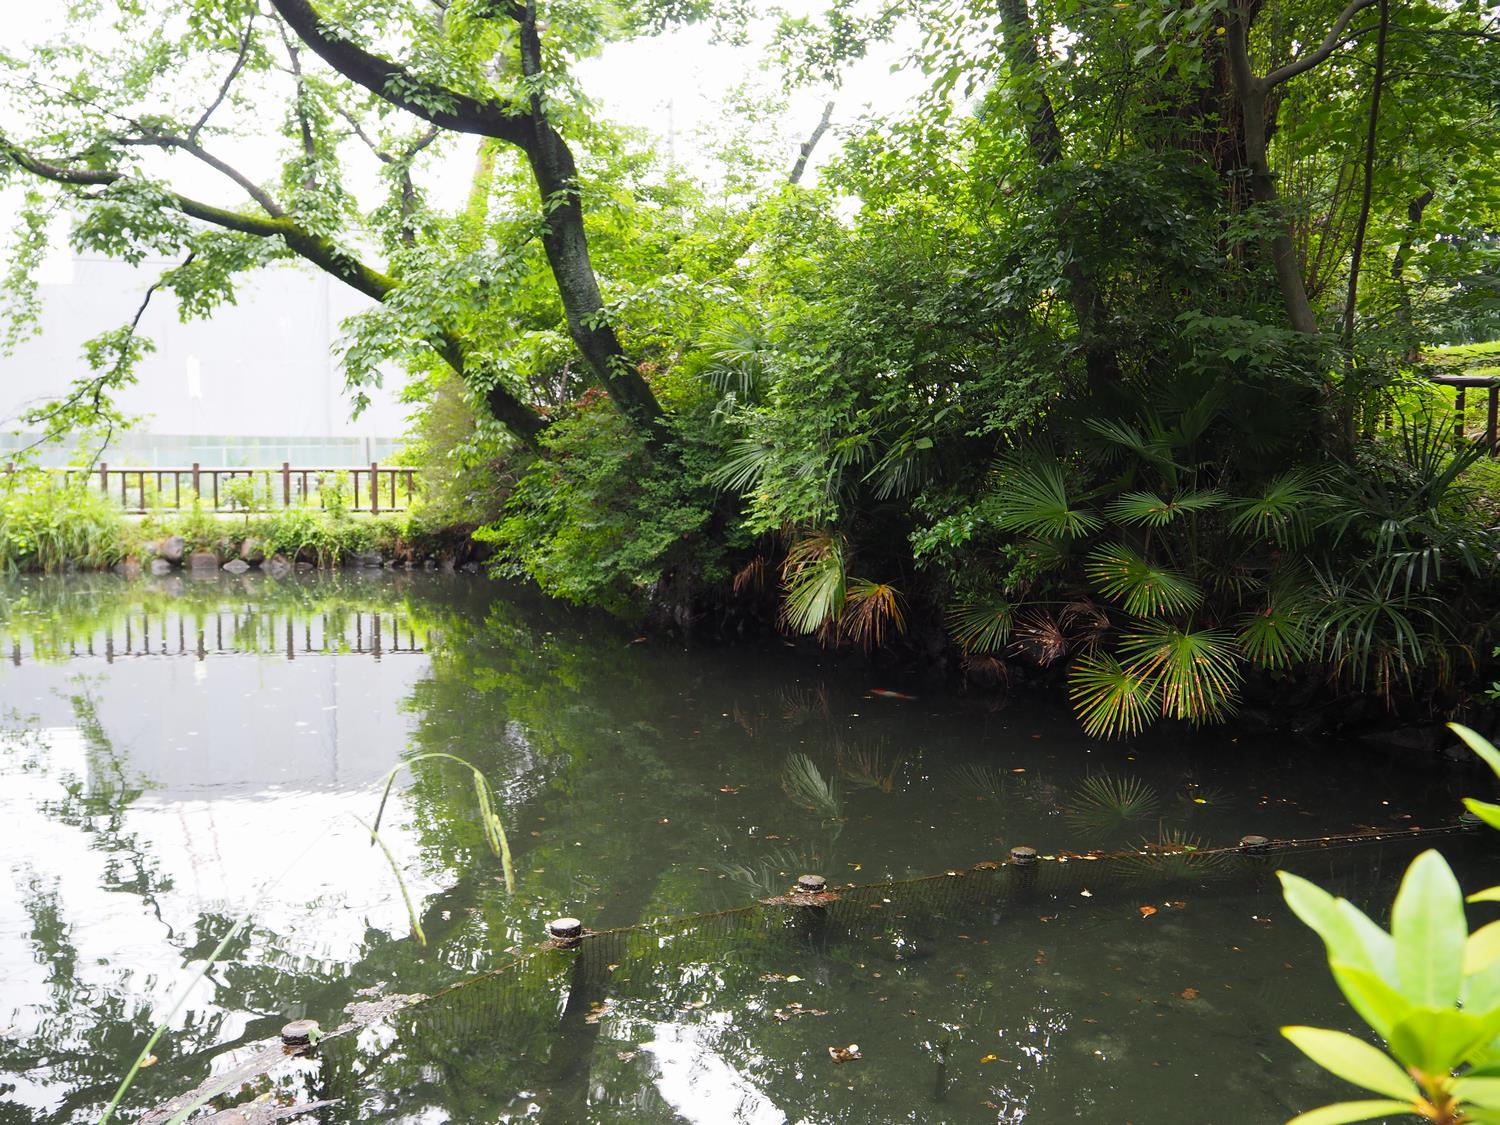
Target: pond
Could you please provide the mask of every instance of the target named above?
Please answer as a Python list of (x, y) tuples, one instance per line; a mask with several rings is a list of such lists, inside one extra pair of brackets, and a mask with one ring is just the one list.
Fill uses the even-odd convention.
[[(0, 900), (0, 1123), (94, 1121), (159, 1019), (170, 1025), (127, 1097), (124, 1121), (198, 1083), (295, 1017), (337, 1026), (346, 1005), (382, 995), (427, 993), (517, 962), (560, 914), (600, 929), (739, 908), (782, 893), (806, 871), (839, 885), (901, 880), (1003, 859), (1019, 843), (1050, 853), (1134, 848), (1177, 859), (1255, 834), (1283, 838), (1447, 824), (1484, 779), (1460, 766), (1284, 735), (1189, 731), (1108, 745), (1086, 739), (1057, 705), (890, 679), (859, 659), (832, 660), (776, 640), (690, 649), (462, 575), (349, 572), (284, 580), (77, 577), (12, 581), (0, 588), (0, 848), (11, 891)], [(269, 1084), (234, 1092), (330, 1101), (301, 1120), (659, 1122), (1274, 1122), (1348, 1092), (1303, 1060), (1276, 1033), (1286, 1022), (1355, 1028), (1327, 975), (1320, 944), (1282, 907), (1270, 866), (1084, 872), (1069, 884), (947, 909), (923, 908), (942, 881), (893, 888), (857, 905), (875, 924), (795, 924), (776, 934), (734, 912), (615, 945), (582, 978), (562, 951), (500, 973), (447, 1001), (328, 1043)], [(1324, 849), (1286, 861), (1379, 913), (1415, 846)], [(400, 773), (371, 845), (386, 775), (405, 758), (450, 753), (479, 768), (494, 788), (511, 870), (488, 847), (472, 776), (461, 763), (426, 757)], [(1445, 837), (1440, 843), (1471, 887), (1494, 874), (1481, 838)], [(240, 918), (249, 919), (174, 1012), (172, 1002)], [(829, 1052), (857, 1044), (860, 1058), (840, 1063)]]

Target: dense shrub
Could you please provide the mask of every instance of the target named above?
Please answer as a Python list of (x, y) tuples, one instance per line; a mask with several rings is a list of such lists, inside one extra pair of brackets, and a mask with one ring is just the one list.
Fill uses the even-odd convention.
[(81, 482), (68, 486), (41, 474), (18, 474), (8, 477), (0, 497), (0, 566), (7, 570), (32, 569), (55, 573), (70, 564), (87, 569), (111, 566), (127, 553), (130, 537), (126, 522), (117, 507), (89, 484)]

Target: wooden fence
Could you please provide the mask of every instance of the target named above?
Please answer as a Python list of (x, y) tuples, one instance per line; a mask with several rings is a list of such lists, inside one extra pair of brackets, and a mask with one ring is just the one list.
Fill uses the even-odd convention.
[(411, 467), (382, 467), (377, 463), (355, 468), (294, 467), (286, 461), (278, 468), (213, 468), (195, 463), (188, 467), (113, 467), (101, 462), (91, 469), (54, 469), (44, 470), (68, 486), (82, 477), (94, 482), (106, 496), (117, 497), (123, 510), (137, 514), (153, 511), (171, 512), (191, 509), (197, 497), (204, 510), (219, 513), (238, 513), (273, 510), (308, 503), (327, 509), (334, 491), (345, 492), (344, 501), (351, 511), (375, 513), (405, 511), (412, 503), (418, 469)]
[(1439, 375), (1429, 377), (1432, 383), (1455, 388), (1454, 415), (1454, 440), (1461, 442), (1467, 438), (1466, 411), (1468, 392), (1483, 390), (1487, 391), (1487, 400), (1483, 436), (1479, 439), (1492, 457), (1500, 456), (1500, 398), (1500, 376), (1470, 375)]

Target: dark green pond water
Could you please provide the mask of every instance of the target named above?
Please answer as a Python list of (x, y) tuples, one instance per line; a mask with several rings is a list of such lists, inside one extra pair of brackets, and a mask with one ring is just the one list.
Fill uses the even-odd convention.
[[(1003, 859), (1010, 849), (1214, 848), (1252, 832), (1278, 838), (1434, 825), (1454, 818), (1459, 794), (1484, 790), (1478, 774), (1360, 747), (1222, 732), (1103, 744), (1084, 739), (1067, 713), (1042, 703), (957, 695), (770, 643), (690, 650), (529, 600), (475, 578), (375, 573), (290, 581), (72, 578), (0, 585), (0, 851), (10, 891), (0, 897), (0, 1123), (93, 1121), (172, 1000), (242, 915), (252, 921), (188, 995), (128, 1098), (124, 1120), (222, 1070), (293, 1017), (337, 1025), (347, 1004), (383, 994), (428, 993), (513, 962), (542, 939), (545, 919), (572, 914), (597, 929), (739, 907), (782, 892), (804, 871), (837, 883), (876, 883)], [(1135, 1122), (1270, 1122), (1351, 1093), (1298, 1057), (1276, 1032), (1286, 1022), (1354, 1028), (1327, 975), (1319, 944), (1282, 906), (1269, 868), (1083, 871), (1066, 888), (930, 911), (930, 884), (859, 905), (877, 924), (794, 925), (776, 934), (737, 916), (598, 956), (585, 985), (567, 953), (551, 954), (442, 1003), (336, 1041), (243, 1096), (334, 1100), (305, 1119), (329, 1122)], [(380, 829), (428, 939), (419, 944), (390, 863), (368, 836), (387, 771), (424, 751), (460, 755), (489, 776), (513, 857), (514, 889), (484, 842), (471, 776), (452, 762), (426, 759), (401, 775)], [(1286, 862), (1380, 913), (1413, 847), (1371, 847), (1312, 853)], [(1472, 837), (1441, 842), (1470, 886), (1495, 873)], [(837, 1064), (828, 1049), (853, 1044), (862, 1057)]]

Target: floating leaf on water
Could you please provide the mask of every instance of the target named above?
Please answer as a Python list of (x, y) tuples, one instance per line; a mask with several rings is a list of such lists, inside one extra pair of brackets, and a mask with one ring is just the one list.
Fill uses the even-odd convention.
[(785, 976), (785, 980), (790, 983), (795, 983), (804, 980), (799, 975), (793, 974)]
[(997, 1061), (998, 1056), (994, 1054), (987, 1054), (979, 1060), (981, 1064), (988, 1064)]
[(1181, 997), (1186, 1000), (1195, 1000), (1199, 995), (1199, 991), (1195, 988), (1189, 987), (1182, 990)]
[(1147, 918), (1157, 913), (1157, 908), (1150, 905), (1143, 905), (1139, 907), (1139, 913), (1143, 918)]
[(144, 1068), (154, 1065), (159, 1059), (153, 1054), (148, 1054), (140, 1060), (140, 1066)]
[(837, 1063), (844, 1063), (862, 1058), (858, 1044), (851, 1044), (846, 1047), (829, 1046), (828, 1051), (831, 1058)]
[(1080, 891), (1080, 896), (1088, 898), (1089, 897), (1093, 897), (1092, 892), (1085, 888)]

